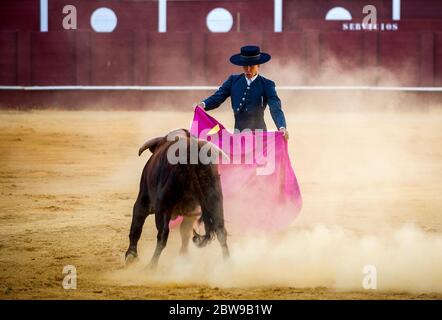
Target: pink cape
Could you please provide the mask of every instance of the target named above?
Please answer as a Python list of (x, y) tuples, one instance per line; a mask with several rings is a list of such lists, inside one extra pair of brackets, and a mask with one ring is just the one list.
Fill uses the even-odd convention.
[[(287, 142), (283, 137), (282, 133), (269, 131), (259, 132), (237, 133), (233, 134), (226, 130), (223, 125), (200, 108), (196, 106), (192, 125), (190, 129), (191, 134), (210, 141), (218, 146), (229, 155), (231, 160), (236, 156), (242, 159), (239, 164), (227, 163), (219, 163), (218, 168), (220, 174), (223, 194), (224, 216), (228, 232), (266, 232), (277, 231), (291, 224), (302, 208), (302, 198), (297, 180), (289, 158)], [(252, 145), (245, 143), (247, 137), (255, 141)], [(180, 222), (180, 217), (171, 223), (172, 226)], [(240, 134), (243, 139), (237, 139)], [(264, 143), (257, 143), (258, 139)]]

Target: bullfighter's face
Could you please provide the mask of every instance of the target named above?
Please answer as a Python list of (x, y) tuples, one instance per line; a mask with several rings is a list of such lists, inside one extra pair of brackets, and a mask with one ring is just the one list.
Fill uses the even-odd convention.
[(254, 76), (258, 74), (259, 69), (259, 65), (254, 65), (250, 66), (243, 66), (244, 73), (247, 78), (250, 79), (254, 77)]

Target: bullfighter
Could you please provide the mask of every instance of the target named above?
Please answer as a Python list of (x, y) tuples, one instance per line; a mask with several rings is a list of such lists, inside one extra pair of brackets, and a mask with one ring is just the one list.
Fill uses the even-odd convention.
[(282, 132), (285, 139), (289, 138), (285, 117), (281, 105), (281, 101), (277, 94), (275, 87), (275, 83), (271, 80), (264, 77), (258, 73), (261, 64), (268, 62), (272, 57), (268, 54), (260, 51), (258, 46), (247, 45), (241, 48), (240, 53), (230, 57), (231, 63), (242, 67), (243, 73), (230, 75), (228, 78), (214, 94), (200, 102), (198, 106), (207, 111), (218, 107), (230, 96), (235, 119), (235, 129), (241, 131), (245, 129), (255, 130), (256, 129), (267, 130), (264, 118), (264, 111), (268, 104), (273, 121), (280, 132)]

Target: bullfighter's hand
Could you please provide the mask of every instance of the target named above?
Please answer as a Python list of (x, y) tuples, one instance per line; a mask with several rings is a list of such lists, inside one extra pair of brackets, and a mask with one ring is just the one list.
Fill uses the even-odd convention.
[(205, 103), (201, 102), (197, 104), (197, 106), (203, 109), (204, 109), (204, 104)]
[(279, 131), (283, 133), (283, 138), (284, 136), (285, 140), (288, 140), (289, 138), (289, 134), (286, 128), (280, 128)]

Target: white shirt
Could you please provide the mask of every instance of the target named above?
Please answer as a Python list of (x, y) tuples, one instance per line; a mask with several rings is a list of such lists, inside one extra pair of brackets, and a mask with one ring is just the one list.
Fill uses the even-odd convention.
[(250, 79), (245, 76), (247, 83), (247, 84), (249, 87), (251, 83), (257, 78), (258, 74), (255, 75), (255, 76)]

